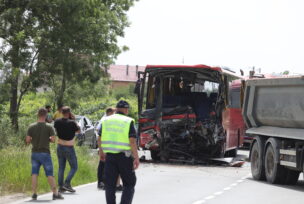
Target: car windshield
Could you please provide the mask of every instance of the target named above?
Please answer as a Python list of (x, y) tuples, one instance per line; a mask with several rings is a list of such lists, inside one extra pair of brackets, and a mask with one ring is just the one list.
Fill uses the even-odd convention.
[(81, 120), (81, 116), (76, 116), (76, 119), (75, 119), (77, 123)]

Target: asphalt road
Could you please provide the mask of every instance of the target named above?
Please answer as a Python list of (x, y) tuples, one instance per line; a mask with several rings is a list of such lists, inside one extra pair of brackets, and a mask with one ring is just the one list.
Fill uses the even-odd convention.
[[(242, 203), (251, 204), (264, 203), (271, 204), (302, 203), (304, 196), (304, 182), (301, 174), (301, 179), (296, 186), (278, 186), (252, 180), (250, 173), (250, 163), (245, 163), (243, 167), (204, 166), (173, 165), (163, 164), (142, 163), (140, 167), (137, 171), (137, 175), (138, 181), (136, 187), (133, 203), (138, 204), (189, 204), (212, 203), (216, 204), (227, 203), (231, 203), (235, 204)], [(51, 194), (47, 194), (39, 197), (37, 202), (82, 204), (87, 203), (105, 203), (105, 198), (104, 191), (97, 189), (96, 183), (76, 187), (77, 192), (73, 194), (64, 194), (65, 199), (62, 201), (51, 201)], [(16, 203), (35, 203), (30, 198)], [(117, 193), (117, 204), (120, 199), (121, 193)], [(241, 151), (244, 155), (249, 153)]]

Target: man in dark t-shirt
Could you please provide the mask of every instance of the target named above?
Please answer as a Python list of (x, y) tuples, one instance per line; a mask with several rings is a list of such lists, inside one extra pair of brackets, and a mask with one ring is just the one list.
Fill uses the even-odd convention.
[[(71, 112), (69, 107), (65, 106), (62, 109), (63, 118), (55, 120), (54, 126), (56, 130), (58, 138), (57, 154), (58, 158), (59, 168), (58, 175), (58, 179), (59, 191), (62, 192), (67, 191), (71, 192), (75, 192), (71, 185), (71, 181), (77, 170), (78, 166), (77, 161), (77, 157), (74, 148), (74, 141), (75, 133), (81, 131), (75, 121), (69, 119)], [(64, 172), (66, 165), (66, 161), (68, 161), (70, 166), (70, 171), (64, 181)]]
[(31, 157), (32, 169), (32, 188), (33, 192), (32, 199), (37, 201), (37, 185), (39, 172), (41, 164), (43, 166), (50, 186), (53, 192), (53, 200), (59, 199), (63, 199), (62, 195), (57, 191), (55, 181), (53, 174), (53, 167), (52, 160), (50, 154), (50, 148), (49, 146), (50, 142), (55, 142), (55, 132), (52, 126), (46, 123), (47, 109), (41, 108), (38, 112), (38, 121), (30, 125), (27, 132), (26, 141), (27, 144), (32, 143), (32, 153)]

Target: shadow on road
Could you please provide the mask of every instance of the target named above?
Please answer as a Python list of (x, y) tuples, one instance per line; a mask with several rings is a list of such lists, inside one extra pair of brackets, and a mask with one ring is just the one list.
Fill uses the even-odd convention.
[(26, 201), (26, 203), (48, 203), (53, 201), (51, 200), (28, 200), (30, 201)]

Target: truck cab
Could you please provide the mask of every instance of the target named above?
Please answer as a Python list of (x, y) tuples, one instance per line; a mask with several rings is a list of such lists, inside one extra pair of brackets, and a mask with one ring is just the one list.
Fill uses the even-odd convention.
[(142, 148), (151, 151), (152, 159), (168, 161), (169, 160), (198, 161), (213, 157), (236, 156), (236, 149), (241, 146), (244, 132), (244, 124), (241, 113), (241, 78), (232, 72), (218, 67), (212, 67), (204, 65), (196, 65), (192, 66), (182, 65), (148, 65), (143, 73), (139, 73), (139, 79), (136, 88), (136, 93), (138, 94), (139, 112), (139, 143)]

